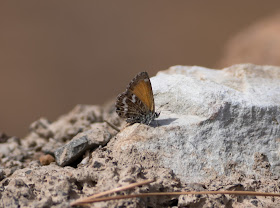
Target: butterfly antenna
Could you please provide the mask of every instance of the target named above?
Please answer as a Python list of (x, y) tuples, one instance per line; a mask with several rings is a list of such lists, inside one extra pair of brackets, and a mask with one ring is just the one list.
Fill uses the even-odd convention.
[(170, 102), (168, 102), (166, 103), (161, 105), (158, 109), (159, 115), (161, 112), (161, 110), (159, 110)]

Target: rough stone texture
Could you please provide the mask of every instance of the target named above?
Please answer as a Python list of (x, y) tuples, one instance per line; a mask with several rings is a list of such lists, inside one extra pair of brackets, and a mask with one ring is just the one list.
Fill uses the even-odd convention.
[(50, 128), (49, 128), (51, 124), (50, 121), (49, 121), (45, 118), (40, 118), (40, 119), (34, 122), (30, 125), (29, 130), (34, 133), (43, 138), (48, 138), (53, 137), (54, 133), (55, 132), (52, 132)]
[(54, 139), (57, 140), (68, 140), (70, 139), (78, 133), (81, 132), (91, 124), (95, 122), (101, 122), (102, 120), (102, 110), (103, 109), (98, 106), (82, 105), (77, 105), (73, 110), (66, 115), (63, 116), (49, 126), (54, 135)]
[[(220, 71), (198, 67), (185, 67), (179, 66), (173, 67), (151, 79), (155, 95), (155, 102), (161, 107), (161, 115), (158, 121), (159, 127), (151, 127), (137, 124), (126, 128), (117, 135), (117, 140), (114, 144), (114, 150), (127, 154), (136, 149), (144, 155), (151, 153), (156, 153), (157, 165), (169, 168), (184, 182), (200, 182), (206, 179), (222, 175), (229, 176), (236, 172), (263, 177), (263, 170), (255, 170), (260, 168), (259, 163), (265, 163), (263, 169), (269, 169), (268, 174), (280, 177), (279, 139), (280, 135), (280, 68), (267, 66), (262, 67), (247, 64), (234, 66)], [(256, 157), (262, 153), (263, 157), (256, 162)], [(135, 163), (136, 158), (131, 158), (131, 163)]]
[(88, 150), (91, 149), (96, 148), (99, 146), (104, 146), (110, 139), (112, 135), (111, 135), (107, 129), (110, 128), (106, 123), (97, 123), (92, 125), (91, 124), (91, 129), (78, 134), (69, 142), (65, 145), (57, 149), (55, 152), (56, 161), (58, 165), (63, 166), (67, 165), (74, 161), (82, 155)]
[(221, 68), (229, 66), (234, 64), (245, 63), (250, 63), (264, 65), (273, 65), (280, 66), (280, 36), (278, 35), (280, 32), (280, 14), (279, 12), (276, 14), (264, 19), (259, 20), (245, 29), (241, 31), (237, 34), (230, 38), (226, 45), (219, 62), (218, 61), (217, 67)]
[[(279, 171), (279, 113), (280, 109), (279, 68), (274, 67), (247, 65), (237, 65), (221, 71), (212, 70), (200, 67), (187, 67), (177, 66), (160, 73), (151, 79), (154, 91), (157, 111), (161, 111), (160, 117), (150, 126), (142, 124), (127, 125), (115, 114), (113, 102), (109, 102), (102, 107), (81, 105), (52, 123), (42, 118), (31, 125), (31, 132), (23, 139), (12, 137), (5, 138), (0, 145), (0, 207), (70, 207), (70, 203), (79, 198), (147, 179), (156, 179), (153, 183), (117, 194), (133, 194), (151, 192), (221, 190), (242, 190), (264, 192), (280, 192)], [(183, 196), (139, 198), (105, 202), (94, 204), (89, 207), (126, 207), (131, 208), (154, 207), (269, 207), (280, 207), (280, 199), (275, 197), (233, 196), (226, 195), (199, 195)], [(64, 168), (53, 162), (44, 166), (39, 162), (40, 156), (48, 154), (53, 155), (60, 148), (68, 151), (64, 156), (56, 158), (58, 163), (62, 157), (69, 163)], [(72, 154), (75, 149), (69, 147), (76, 142), (80, 142), (83, 151), (76, 151), (76, 160), (69, 162), (68, 154)], [(118, 133), (104, 121), (108, 121), (122, 130)]]

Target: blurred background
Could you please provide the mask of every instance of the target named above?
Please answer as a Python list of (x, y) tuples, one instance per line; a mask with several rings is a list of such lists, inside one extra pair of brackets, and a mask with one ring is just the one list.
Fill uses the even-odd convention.
[(165, 0), (143, 1), (131, 1), (127, 0), (109, 1), (105, 0), (77, 1), (72, 0), (56, 1), (1, 1), (0, 16), (0, 132), (21, 137), (27, 133), (29, 124), (41, 117), (45, 117), (51, 121), (70, 110), (77, 104), (101, 104), (116, 97), (120, 92), (124, 91), (130, 80), (140, 71), (148, 71), (151, 77), (159, 71), (174, 65), (197, 65), (213, 68), (222, 68), (237, 63), (249, 62), (259, 64), (280, 65), (280, 15), (280, 1), (263, 1), (259, 0), (249, 1), (221, 1), (183, 0), (169, 1)]

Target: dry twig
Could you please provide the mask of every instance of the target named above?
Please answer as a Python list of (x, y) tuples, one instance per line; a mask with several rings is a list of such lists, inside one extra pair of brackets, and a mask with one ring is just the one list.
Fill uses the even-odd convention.
[(168, 192), (162, 192), (148, 193), (144, 193), (129, 195), (111, 196), (107, 197), (97, 198), (98, 197), (106, 195), (112, 193), (125, 190), (130, 189), (134, 187), (146, 184), (153, 182), (153, 180), (149, 180), (141, 182), (132, 184), (124, 187), (121, 187), (108, 191), (97, 194), (94, 195), (83, 199), (80, 199), (72, 203), (71, 202), (71, 206), (80, 205), (84, 205), (89, 203), (102, 202), (113, 200), (117, 200), (124, 199), (141, 197), (160, 196), (174, 196), (183, 195), (204, 194), (216, 194), (214, 195), (220, 194), (241, 195), (259, 196), (263, 196), (280, 197), (280, 193), (268, 193), (264, 192), (242, 191), (200, 191)]
[(103, 121), (105, 122), (112, 128), (118, 132), (120, 132), (120, 129), (118, 128), (114, 125), (108, 121), (106, 120)]
[(79, 199), (71, 203), (71, 206), (79, 205), (84, 204), (91, 203), (95, 198), (99, 197), (113, 193), (126, 190), (131, 189), (135, 187), (148, 184), (153, 182), (155, 180), (146, 180), (144, 181), (135, 183), (125, 186), (117, 188), (107, 191), (96, 194), (85, 198)]

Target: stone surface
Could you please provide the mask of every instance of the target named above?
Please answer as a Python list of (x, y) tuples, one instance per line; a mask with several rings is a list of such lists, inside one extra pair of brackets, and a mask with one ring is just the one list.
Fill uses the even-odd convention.
[(48, 138), (53, 137), (54, 133), (55, 132), (52, 132), (50, 128), (49, 129), (51, 123), (45, 118), (40, 118), (40, 119), (34, 122), (30, 125), (29, 130), (35, 133), (39, 136), (43, 138)]
[(51, 124), (49, 128), (53, 132), (55, 141), (56, 140), (63, 141), (73, 139), (71, 138), (77, 134), (77, 133), (81, 132), (88, 127), (93, 123), (102, 121), (102, 108), (98, 106), (82, 105), (77, 105), (72, 111), (67, 114), (62, 116), (56, 121)]
[[(212, 70), (200, 67), (187, 67), (177, 66), (160, 73), (151, 79), (155, 95), (156, 109), (161, 112), (160, 118), (150, 126), (142, 124), (126, 125), (124, 121), (117, 116), (114, 110), (114, 102), (109, 102), (103, 106), (78, 105), (72, 111), (52, 123), (42, 118), (32, 124), (28, 135), (22, 139), (11, 137), (1, 143), (0, 148), (4, 145), (9, 151), (4, 150), (0, 155), (0, 207), (54, 207), (58, 208), (70, 207), (70, 203), (82, 197), (148, 179), (154, 179), (154, 183), (118, 193), (119, 194), (132, 194), (152, 192), (220, 190), (242, 190), (264, 192), (280, 192), (280, 186), (278, 166), (279, 138), (279, 68), (248, 65), (237, 65), (221, 71)], [(97, 203), (90, 207), (126, 207), (130, 208), (155, 207), (280, 207), (280, 199), (271, 197), (238, 196), (224, 195), (199, 195), (183, 196), (138, 198)], [(62, 167), (53, 162), (43, 165), (39, 162), (41, 155), (52, 154), (60, 148), (66, 151), (57, 158), (58, 164), (61, 159), (69, 165)], [(108, 125), (105, 120), (122, 129), (119, 133)]]
[(58, 165), (63, 166), (67, 165), (75, 161), (76, 160), (87, 151), (87, 150), (96, 148), (99, 146), (103, 146), (109, 141), (112, 136), (107, 129), (110, 128), (106, 123), (97, 123), (92, 125), (91, 124), (91, 129), (78, 134), (69, 142), (55, 151), (55, 155), (56, 161)]
[[(156, 165), (171, 169), (184, 182), (200, 182), (207, 179), (222, 175), (230, 176), (236, 172), (241, 172), (247, 175), (253, 175), (257, 177), (263, 177), (263, 171), (271, 175), (280, 176), (280, 158), (279, 150), (280, 128), (280, 68), (265, 66), (264, 67), (247, 64), (245, 65), (236, 65), (226, 69), (217, 71), (200, 67), (189, 67), (175, 66), (151, 79), (155, 96), (156, 105), (161, 107), (161, 114), (158, 120), (159, 127), (152, 127), (136, 124), (123, 129), (117, 136), (117, 140), (112, 148), (115, 154), (122, 153), (121, 161), (133, 163), (139, 161), (146, 155), (155, 154)], [(140, 158), (131, 157), (131, 151), (141, 152)], [(255, 161), (259, 154), (263, 155), (262, 159)], [(265, 165), (261, 168), (260, 163)]]

